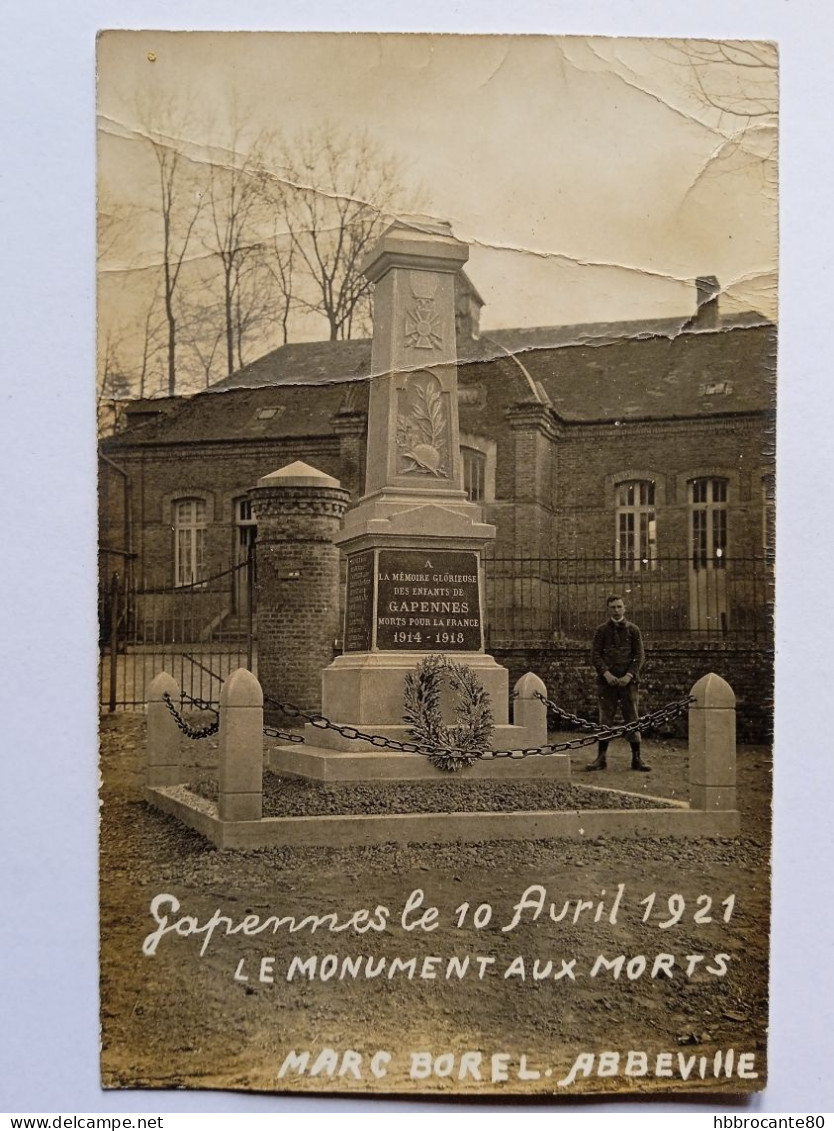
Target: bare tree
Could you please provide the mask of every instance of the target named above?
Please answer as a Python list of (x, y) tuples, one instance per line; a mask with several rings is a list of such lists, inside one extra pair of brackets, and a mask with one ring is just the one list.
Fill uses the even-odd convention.
[(97, 238), (96, 255), (99, 266), (106, 262), (114, 253), (127, 230), (133, 211), (129, 205), (122, 201), (115, 200), (111, 194), (102, 192), (99, 196), (97, 207)]
[[(323, 316), (332, 340), (367, 332), (370, 326), (369, 285), (360, 271), (363, 259), (384, 226), (398, 212), (418, 209), (417, 194), (403, 190), (401, 163), (363, 134), (340, 135), (327, 126), (281, 146), (263, 133), (250, 145), (242, 128), (232, 128), (230, 146), (196, 144), (188, 139), (205, 136), (185, 107), (157, 104), (139, 106), (140, 138), (153, 156), (150, 206), (143, 211), (158, 232), (157, 263), (152, 266), (159, 285), (146, 308), (133, 303), (133, 323), (128, 334), (131, 376), (140, 396), (148, 395), (157, 366), (164, 357), (168, 395), (208, 384), (246, 365), (254, 348), (276, 338), (286, 345), (297, 317)], [(112, 209), (102, 210), (102, 248), (112, 246), (115, 231), (125, 228)]]
[(294, 292), (295, 246), (293, 239), (287, 234), (282, 238), (277, 232), (273, 234), (270, 244), (265, 246), (263, 261), (264, 268), (270, 277), (272, 285), (268, 289), (274, 297), (274, 309), (281, 327), (282, 344), (286, 345), (289, 340), (289, 324), (291, 315), (295, 306)]
[(322, 315), (327, 321), (331, 340), (349, 337), (369, 310), (369, 285), (361, 272), (361, 263), (385, 224), (400, 211), (415, 211), (420, 204), (416, 193), (407, 193), (402, 186), (403, 168), (398, 158), (386, 153), (365, 133), (341, 135), (329, 125), (295, 138), (282, 153), (282, 178), (274, 184), (273, 198), (294, 251), (295, 280), (302, 269), (309, 285), (295, 285), (293, 300), (298, 309)]
[(132, 382), (122, 366), (123, 339), (112, 330), (108, 329), (99, 345), (96, 396), (97, 422), (99, 436), (112, 434), (118, 431), (123, 415), (124, 402), (131, 397)]
[(720, 41), (687, 39), (658, 41), (663, 58), (679, 68), (684, 88), (698, 111), (698, 116), (718, 130), (723, 140), (711, 158), (736, 158), (743, 153), (746, 163), (760, 166), (764, 184), (775, 190), (776, 169), (778, 104), (778, 52), (776, 44), (760, 41)]
[(212, 295), (207, 283), (203, 288), (192, 288), (182, 304), (182, 328), (181, 341), (182, 351), (193, 363), (193, 368), (199, 372), (201, 387), (208, 387), (223, 375), (223, 348), (226, 336), (223, 302)]
[(159, 306), (159, 289), (157, 286), (148, 305), (143, 327), (141, 356), (139, 370), (138, 393), (139, 397), (143, 398), (148, 394), (149, 380), (154, 362), (160, 353), (162, 346), (161, 338), (163, 327), (163, 323)]
[(241, 368), (248, 362), (247, 347), (252, 341), (258, 340), (262, 343), (266, 331), (273, 329), (277, 319), (282, 325), (284, 345), (288, 339), (285, 308), (285, 296), (280, 292), (268, 263), (266, 246), (261, 244), (235, 266), (233, 315), (236, 352), (236, 367)]
[(251, 147), (245, 150), (241, 126), (235, 124), (232, 130), (231, 145), (223, 150), (223, 161), (213, 160), (209, 168), (207, 192), (209, 218), (205, 246), (219, 262), (225, 334), (226, 372), (229, 377), (244, 360), (243, 337), (259, 320), (257, 289), (247, 286), (256, 274), (251, 261), (260, 254), (259, 231), (263, 228), (265, 200), (262, 188), (262, 150), (269, 140), (260, 134)]
[(188, 157), (181, 139), (186, 132), (183, 125), (188, 115), (170, 106), (147, 105), (139, 110), (145, 138), (153, 153), (157, 168), (158, 210), (162, 229), (161, 260), (163, 282), (162, 297), (167, 329), (167, 358), (168, 394), (174, 396), (177, 390), (177, 311), (176, 298), (186, 257), (204, 202), (204, 186), (196, 171), (197, 167)]
[(728, 41), (688, 39), (667, 41), (671, 58), (676, 59), (689, 69), (699, 99), (703, 105), (730, 117), (751, 122), (775, 119), (777, 108), (777, 92), (776, 75), (778, 60), (778, 52), (775, 43), (760, 41)]

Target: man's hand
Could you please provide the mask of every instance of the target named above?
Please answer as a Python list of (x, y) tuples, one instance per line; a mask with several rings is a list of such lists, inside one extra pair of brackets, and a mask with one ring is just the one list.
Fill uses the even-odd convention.
[(618, 685), (622, 687), (627, 687), (632, 681), (633, 677), (629, 672), (626, 675), (617, 680)]
[(609, 686), (621, 686), (621, 681), (610, 672), (606, 670), (603, 674), (603, 677)]

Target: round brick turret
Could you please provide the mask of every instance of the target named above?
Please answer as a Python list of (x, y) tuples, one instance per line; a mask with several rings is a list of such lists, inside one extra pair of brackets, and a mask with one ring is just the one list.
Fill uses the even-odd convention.
[[(258, 676), (266, 696), (319, 711), (321, 703), (321, 671), (333, 660), (335, 639), (340, 635), (339, 603), (340, 553), (334, 542), (350, 498), (338, 480), (300, 461), (261, 478), (249, 494), (258, 526), (256, 546), (256, 584), (258, 603)], [(266, 700), (265, 715), (275, 718), (277, 713)]]

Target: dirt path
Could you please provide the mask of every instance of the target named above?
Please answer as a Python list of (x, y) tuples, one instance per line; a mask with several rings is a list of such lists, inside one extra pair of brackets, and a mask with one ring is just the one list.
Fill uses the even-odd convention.
[[(139, 754), (145, 731), (142, 716), (106, 717), (102, 731), (102, 1069), (105, 1086), (187, 1087), (333, 1091), (550, 1093), (583, 1052), (622, 1051), (619, 1075), (598, 1076), (599, 1062), (562, 1091), (721, 1090), (764, 1086), (769, 895), (770, 755), (762, 748), (740, 747), (738, 778), (743, 830), (736, 840), (617, 839), (344, 849), (222, 851), (142, 802)], [(206, 934), (166, 934), (148, 956), (142, 942), (157, 926), (148, 908), (160, 893), (176, 897), (180, 911), (203, 926), (218, 908), (236, 926), (246, 917), (336, 915), (340, 926), (358, 909), (388, 908), (384, 930), (281, 929), (226, 935), (220, 924), (199, 956)], [(651, 776), (627, 772), (627, 750), (615, 748), (605, 784), (667, 797), (685, 797), (686, 751), (682, 743), (645, 743)], [(755, 1055), (756, 1080), (712, 1079), (714, 1053), (730, 1049)], [(628, 1050), (647, 1053), (648, 1075), (627, 1077), (621, 1070)], [(545, 890), (543, 914), (514, 909), (531, 885)], [(306, 1071), (278, 1072), (292, 1050), (312, 1052)], [(208, 741), (188, 746), (203, 774), (216, 754)], [(316, 977), (300, 971), (286, 979), (293, 957), (316, 960)], [(424, 1061), (409, 1054), (430, 1052), (442, 1074), (421, 1078)], [(315, 1078), (309, 1072), (325, 1046), (338, 1051), (334, 1075), (326, 1055)], [(506, 1054), (507, 1080), (492, 1080), (492, 1055)], [(671, 1052), (672, 1077), (655, 1076), (657, 1054)], [(413, 923), (429, 907), (437, 907), (437, 925), (426, 931)], [(391, 959), (416, 959), (412, 978), (400, 968), (389, 977)], [(449, 959), (468, 957), (467, 973), (447, 976)], [(419, 889), (423, 904), (402, 921), (405, 902)], [(367, 977), (367, 957), (389, 963), (376, 977)], [(597, 964), (601, 955), (609, 963), (624, 955), (621, 973)], [(344, 1061), (344, 1049), (362, 1056), (358, 1069)], [(486, 905), (479, 930), (471, 922), (476, 908)], [(710, 1059), (701, 1081), (701, 1056)]]

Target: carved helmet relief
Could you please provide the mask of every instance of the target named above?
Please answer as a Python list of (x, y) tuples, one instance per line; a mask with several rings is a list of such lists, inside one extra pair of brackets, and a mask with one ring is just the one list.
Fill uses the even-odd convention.
[(443, 394), (440, 381), (430, 373), (418, 371), (410, 375), (399, 392), (396, 437), (398, 456), (398, 473), (425, 475), (448, 478), (449, 448), (449, 427), (447, 397)]

